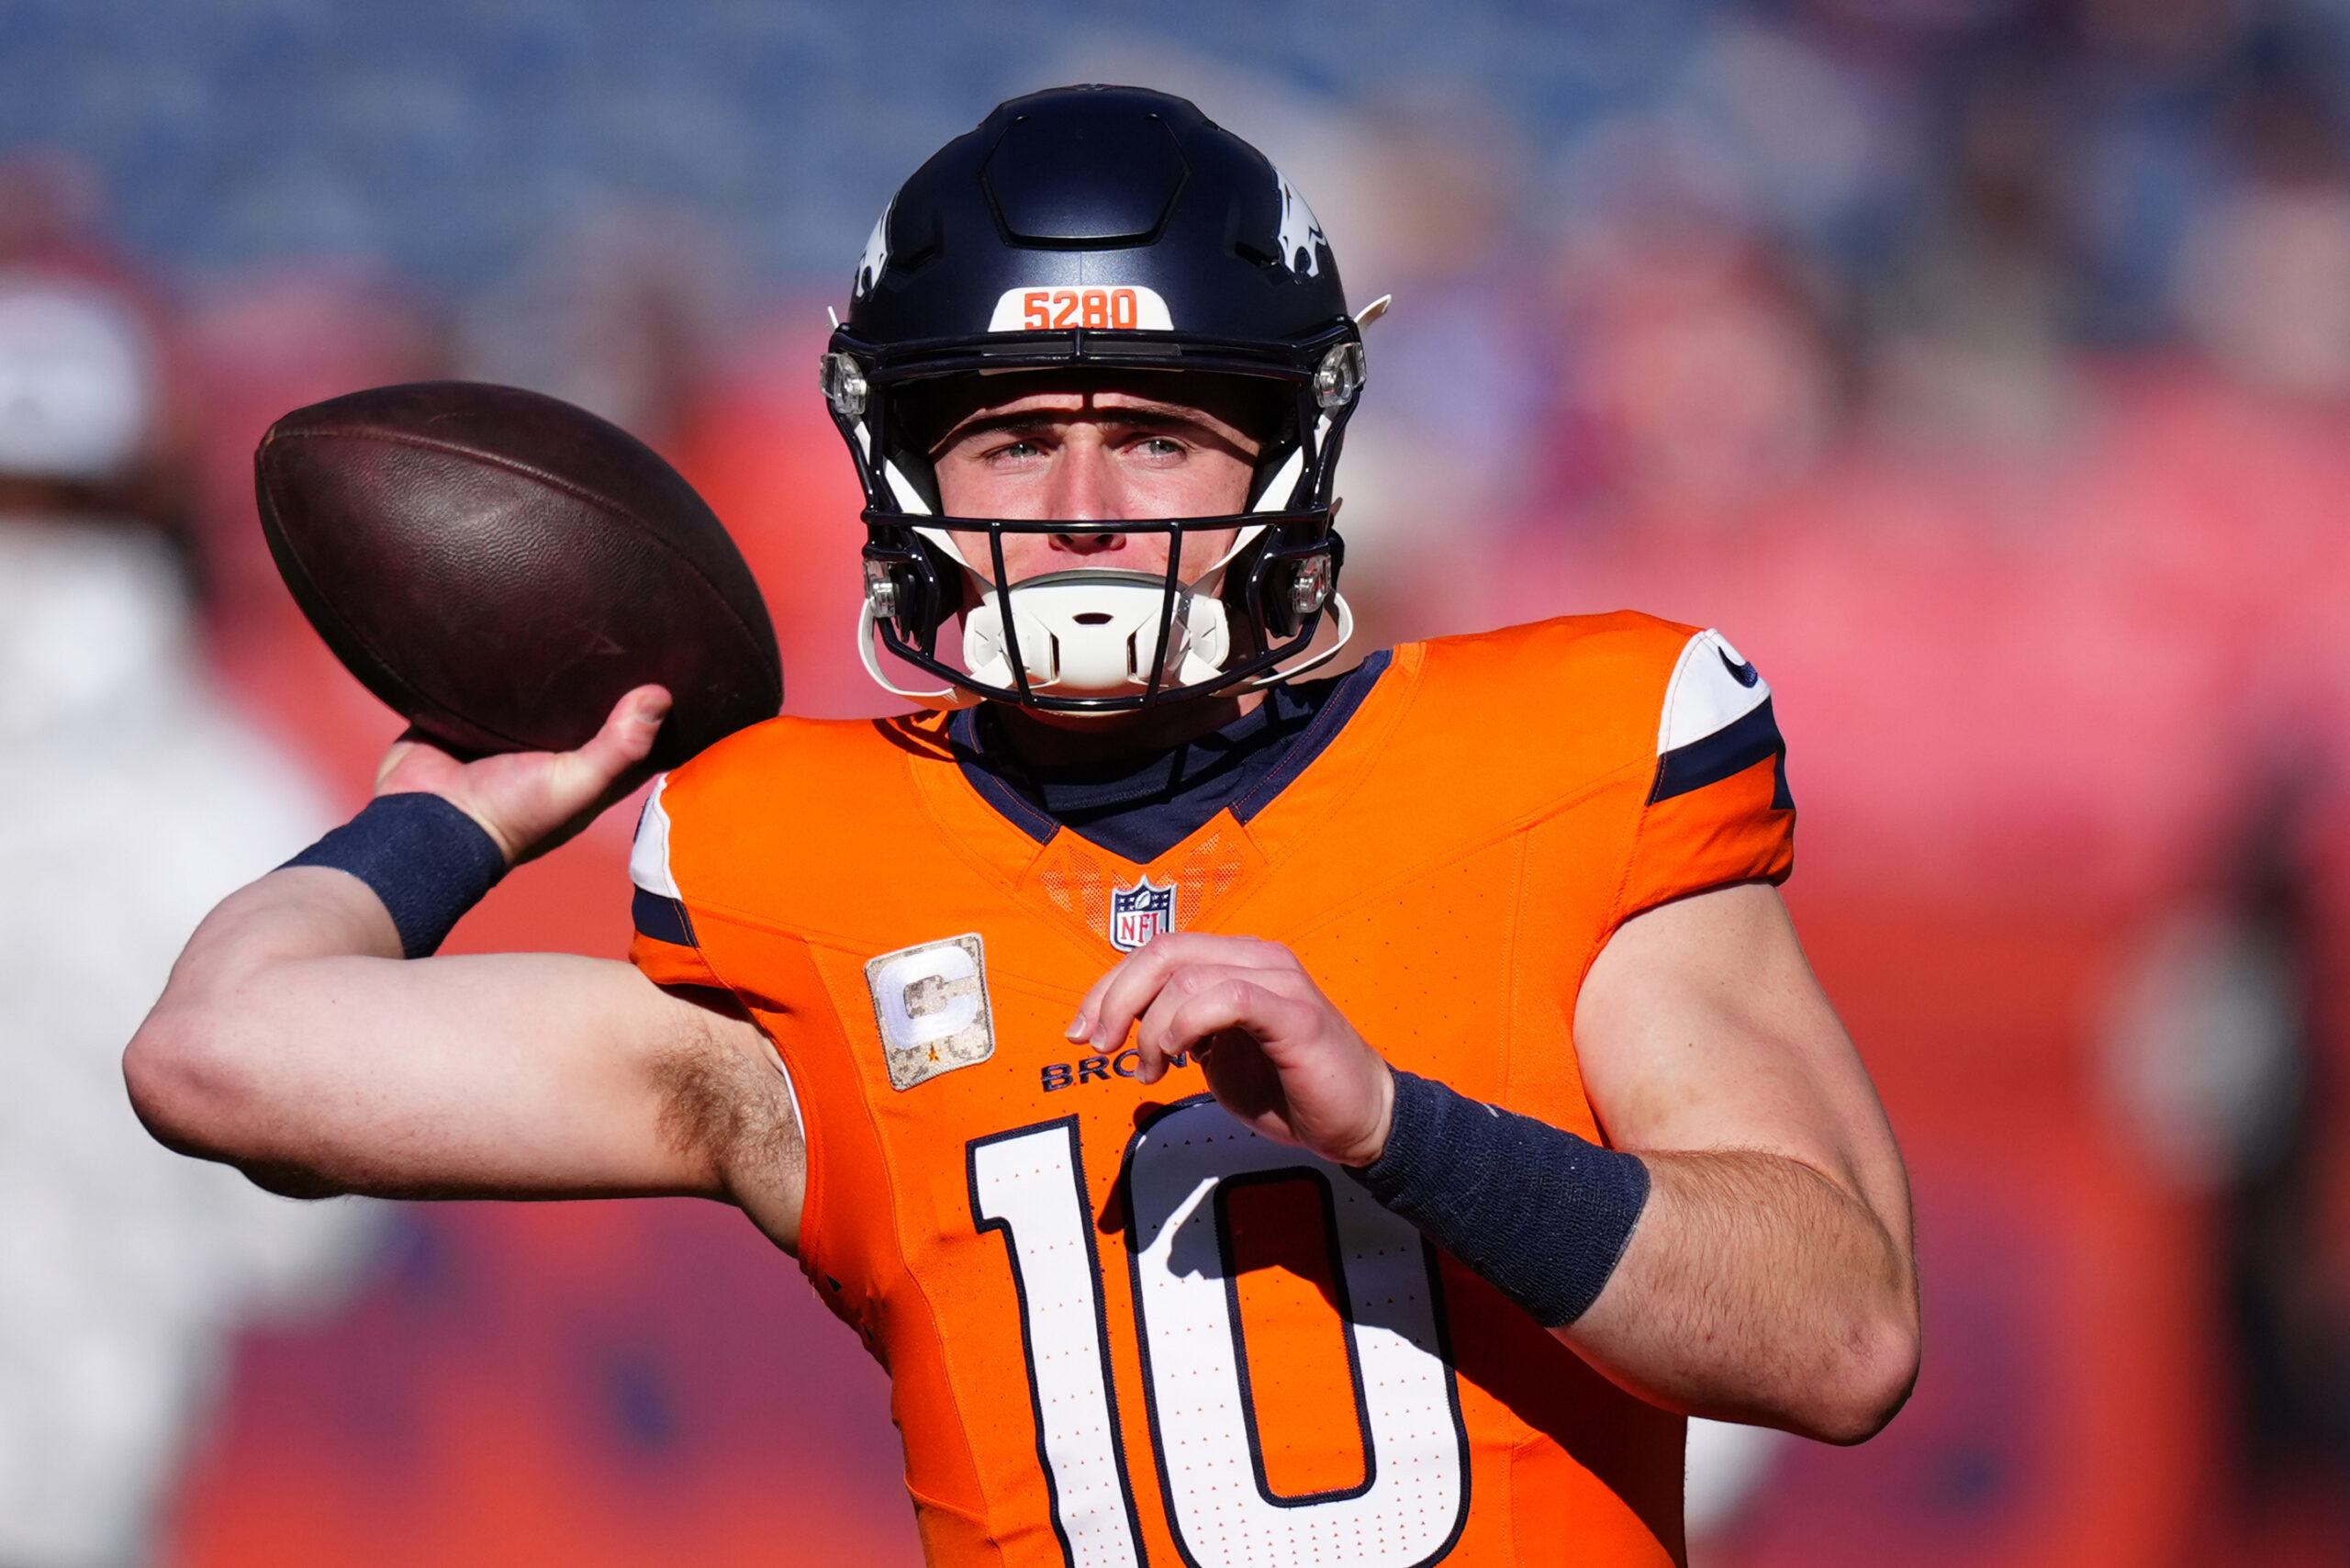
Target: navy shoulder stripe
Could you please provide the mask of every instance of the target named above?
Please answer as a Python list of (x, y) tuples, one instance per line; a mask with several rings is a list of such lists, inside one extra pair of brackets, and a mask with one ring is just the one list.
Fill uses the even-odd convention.
[(677, 946), (697, 946), (688, 916), (682, 902), (638, 887), (632, 899), (632, 916), (636, 930), (645, 936)]
[(1690, 743), (1661, 755), (1650, 800), (1651, 805), (1690, 792), (1734, 776), (1763, 761), (1775, 758), (1780, 762), (1774, 802), (1774, 810), (1793, 807), (1785, 781), (1784, 761), (1785, 746), (1775, 721), (1771, 699), (1765, 698), (1762, 702), (1728, 725)]

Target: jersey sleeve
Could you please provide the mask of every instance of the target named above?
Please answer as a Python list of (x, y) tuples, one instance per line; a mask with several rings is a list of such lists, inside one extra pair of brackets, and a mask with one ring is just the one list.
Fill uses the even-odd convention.
[(723, 984), (704, 958), (695, 937), (691, 918), (673, 872), (670, 855), (672, 823), (665, 798), (668, 781), (666, 774), (656, 778), (643, 810), (630, 861), (634, 933), (630, 948), (630, 959), (658, 985), (719, 987)]
[(1617, 917), (1619, 921), (1677, 897), (1740, 880), (1783, 881), (1792, 869), (1795, 808), (1786, 780), (1785, 744), (1777, 725), (1770, 689), (1754, 667), (1717, 631), (1693, 634), (1683, 646), (1667, 688), (1657, 731), (1655, 768), (1634, 839), (1630, 863)]

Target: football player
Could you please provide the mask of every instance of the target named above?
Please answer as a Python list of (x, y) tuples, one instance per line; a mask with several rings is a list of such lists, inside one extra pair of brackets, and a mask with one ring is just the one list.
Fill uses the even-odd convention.
[(867, 495), (863, 643), (925, 674), (918, 715), (878, 722), (774, 721), (730, 738), (655, 785), (638, 830), (633, 966), (554, 956), (425, 958), (471, 899), (632, 781), (667, 700), (640, 689), (581, 751), (458, 761), (415, 740), (395, 746), (366, 812), (221, 906), (198, 933), (127, 1060), (137, 1102), (159, 1137), (285, 1191), (532, 1197), (697, 1193), (743, 1206), (890, 1370), (925, 1551), (939, 1564), (1662, 1563), (1680, 1560), (1683, 1417), (1702, 1413), (1852, 1442), (1888, 1420), (1915, 1376), (1919, 1313), (1904, 1172), (1866, 1073), (1807, 969), (1774, 887), (1790, 870), (1793, 814), (1768, 685), (1720, 634), (1622, 612), (1391, 649), (1333, 679), (1302, 679), (1346, 632), (1332, 475), (1366, 373), (1360, 330), (1311, 210), (1263, 156), (1179, 99), (1127, 88), (1075, 88), (1011, 101), (916, 172), (873, 230), (821, 379)]

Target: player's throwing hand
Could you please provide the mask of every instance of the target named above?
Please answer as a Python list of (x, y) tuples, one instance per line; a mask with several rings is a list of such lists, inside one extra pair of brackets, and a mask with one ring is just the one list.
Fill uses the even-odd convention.
[(493, 838), (509, 867), (555, 847), (585, 826), (595, 815), (643, 780), (639, 769), (672, 705), (668, 691), (658, 686), (643, 686), (624, 694), (596, 735), (574, 752), (504, 752), (464, 763), (413, 730), (390, 747), (378, 769), (375, 795), (435, 793), (463, 810)]
[(1134, 1026), (1142, 1081), (1157, 1082), (1176, 1056), (1197, 1056), (1218, 1101), (1236, 1117), (1261, 1135), (1344, 1165), (1367, 1166), (1383, 1152), (1392, 1121), (1394, 1081), (1387, 1064), (1314, 982), (1290, 948), (1258, 938), (1174, 933), (1157, 937), (1105, 974), (1086, 994), (1069, 1037), (1113, 1049)]

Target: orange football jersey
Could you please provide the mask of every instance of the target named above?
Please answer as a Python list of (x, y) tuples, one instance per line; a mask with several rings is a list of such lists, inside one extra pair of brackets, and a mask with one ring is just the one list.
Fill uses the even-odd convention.
[(1143, 1087), (1133, 1053), (1073, 1048), (1063, 1033), (1082, 994), (1122, 954), (1164, 928), (1253, 935), (1285, 942), (1359, 1030), (1393, 1063), (1595, 1139), (1570, 1031), (1582, 975), (1617, 924), (1648, 906), (1707, 887), (1788, 872), (1794, 821), (1767, 686), (1719, 635), (1625, 612), (1398, 647), (1349, 676), (1263, 782), (1149, 865), (1133, 864), (1056, 824), (974, 765), (952, 720), (776, 721), (733, 737), (662, 781), (639, 829), (636, 962), (659, 983), (729, 988), (773, 1039), (791, 1081), (811, 1158), (800, 1260), (821, 1294), (889, 1368), (925, 1549), (934, 1564), (1217, 1567), (1667, 1563), (1680, 1560), (1684, 1422), (1616, 1389), (1511, 1303), (1323, 1161), (1251, 1134), (1209, 1099), (1196, 1062)]

